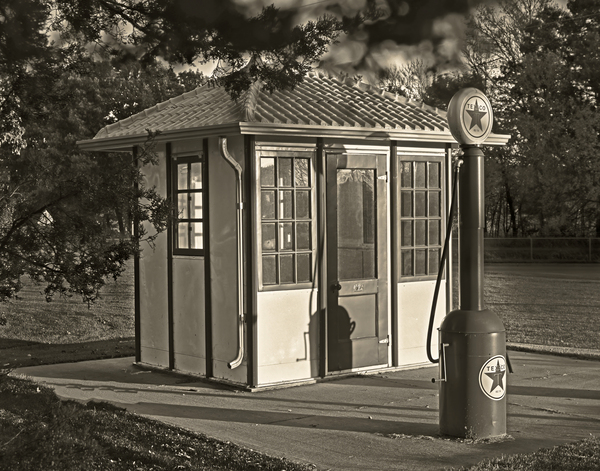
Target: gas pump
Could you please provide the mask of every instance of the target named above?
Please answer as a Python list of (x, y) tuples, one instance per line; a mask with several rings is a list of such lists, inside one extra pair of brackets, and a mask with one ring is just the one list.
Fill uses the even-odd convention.
[(504, 435), (506, 431), (506, 400), (507, 370), (505, 330), (501, 321), (494, 313), (484, 308), (483, 297), (484, 251), (484, 154), (480, 147), (492, 130), (493, 115), (489, 100), (482, 92), (474, 88), (466, 88), (455, 94), (448, 106), (448, 121), (451, 132), (463, 150), (463, 162), (459, 177), (460, 273), (460, 309), (450, 312), (443, 321), (439, 330), (439, 361), (440, 365), (439, 416), (441, 434), (466, 438), (486, 438)]

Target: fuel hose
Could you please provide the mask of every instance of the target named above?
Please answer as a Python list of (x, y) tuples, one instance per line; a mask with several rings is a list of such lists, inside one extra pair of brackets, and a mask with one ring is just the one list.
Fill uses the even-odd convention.
[[(431, 350), (431, 341), (439, 292), (440, 287), (443, 274), (443, 269), (446, 262), (451, 234), (451, 229), (454, 215), (458, 178), (460, 167), (463, 163), (463, 159), (458, 159), (455, 164), (452, 187), (451, 202), (448, 218), (448, 223), (446, 227), (446, 234), (439, 267), (434, 293), (427, 334), (427, 342), (426, 346), (427, 356), (431, 363), (439, 363), (439, 358), (433, 358)], [(506, 359), (509, 373), (513, 373), (513, 369), (507, 352)]]
[(435, 363), (439, 363), (439, 358), (433, 358), (431, 350), (431, 341), (439, 292), (444, 270), (444, 266), (448, 255), (448, 248), (450, 241), (452, 224), (454, 215), (458, 178), (460, 167), (463, 163), (463, 159), (458, 159), (454, 166), (454, 171), (452, 187), (451, 202), (448, 218), (448, 223), (446, 227), (446, 234), (435, 286), (427, 334), (427, 341), (426, 346), (427, 356), (430, 362)]

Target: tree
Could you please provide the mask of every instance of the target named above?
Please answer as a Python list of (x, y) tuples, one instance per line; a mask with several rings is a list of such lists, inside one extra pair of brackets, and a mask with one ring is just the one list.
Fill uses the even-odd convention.
[[(94, 302), (107, 277), (116, 277), (121, 273), (128, 258), (137, 251), (141, 240), (153, 241), (141, 232), (134, 238), (131, 229), (132, 221), (150, 221), (158, 231), (164, 230), (170, 209), (168, 202), (157, 195), (153, 188), (144, 188), (139, 168), (135, 166), (129, 154), (97, 154), (80, 152), (76, 145), (77, 140), (88, 136), (101, 127), (187, 90), (172, 70), (154, 63), (141, 68), (138, 64), (120, 64), (117, 69), (109, 60), (95, 60), (80, 50), (71, 52), (69, 59), (61, 55), (32, 65), (20, 82), (21, 123), (27, 131), (24, 135), (25, 146), (18, 154), (4, 147), (0, 151), (0, 174), (2, 178), (0, 189), (0, 299), (5, 300), (18, 294), (23, 274), (46, 284), (45, 292), (48, 300), (55, 294), (78, 293), (85, 301)], [(150, 145), (137, 157), (141, 164), (150, 164), (154, 156)], [(188, 87), (198, 85), (204, 78), (187, 73), (184, 79)]]
[(441, 109), (446, 109), (452, 97), (462, 88), (474, 87), (484, 90), (484, 82), (482, 78), (475, 73), (462, 71), (455, 71), (448, 73), (440, 74), (434, 77), (430, 85), (425, 90), (423, 98), (423, 102)]
[[(344, 2), (296, 4), (286, 9), (263, 5), (261, 1), (205, 0), (3, 0), (0, 11), (0, 301), (17, 295), (23, 275), (45, 282), (47, 298), (56, 293), (77, 293), (89, 302), (94, 300), (107, 277), (119, 275), (127, 258), (137, 251), (140, 239), (128, 234), (131, 220), (150, 221), (159, 232), (166, 227), (170, 204), (140, 182), (140, 174), (128, 156), (85, 153), (78, 151), (75, 141), (92, 137), (99, 128), (177, 94), (198, 80), (191, 72), (177, 77), (171, 69), (157, 65), (157, 57), (170, 64), (215, 61), (226, 65), (227, 73), (212, 79), (227, 88), (234, 100), (255, 81), (262, 80), (265, 91), (296, 86), (337, 40), (356, 50), (344, 66), (373, 69), (379, 45), (393, 43), (415, 45), (425, 42), (440, 64), (455, 61), (457, 48), (448, 48), (447, 37), (456, 38), (452, 13), (466, 14), (470, 2), (367, 0), (358, 9)], [(150, 164), (152, 157), (151, 147), (137, 158)]]
[(424, 42), (438, 63), (446, 65), (458, 62), (460, 47), (455, 46), (461, 38), (460, 15), (466, 15), (478, 1), (454, 2), (439, 0), (365, 0), (361, 2), (332, 1), (328, 2), (291, 2), (287, 8), (277, 8), (260, 0), (241, 2), (233, 0), (95, 0), (44, 0), (54, 6), (53, 26), (67, 39), (94, 41), (104, 47), (113, 47), (117, 44), (128, 44), (139, 59), (161, 57), (169, 62), (188, 63), (221, 61), (229, 65), (229, 73), (218, 80), (236, 96), (253, 81), (261, 80), (267, 90), (293, 86), (303, 80), (307, 71), (320, 61), (331, 45), (336, 41), (353, 49), (352, 58), (347, 65), (362, 69), (377, 68), (376, 55), (391, 44), (414, 46)]
[(551, 4), (550, 0), (503, 0), (494, 5), (480, 5), (469, 19), (467, 37), (464, 51), (466, 64), (473, 75), (480, 77), (480, 88), (487, 93), (495, 112), (495, 130), (501, 129), (511, 134), (512, 138), (507, 146), (499, 149), (492, 149), (488, 154), (493, 161), (486, 176), (487, 190), (486, 208), (490, 223), (489, 232), (498, 235), (510, 234), (516, 237), (522, 229), (522, 199), (527, 192), (521, 192), (524, 173), (520, 163), (522, 151), (516, 143), (520, 134), (513, 114), (515, 102), (511, 94), (512, 84), (505, 74), (507, 64), (519, 64), (523, 57), (522, 44), (528, 28), (536, 17)]
[(523, 42), (524, 57), (519, 64), (508, 64), (505, 75), (515, 83), (511, 94), (517, 101), (513, 119), (518, 120), (521, 137), (519, 144), (527, 158), (523, 163), (528, 171), (532, 185), (529, 191), (536, 197), (529, 202), (529, 210), (538, 216), (538, 226), (541, 233), (568, 235), (583, 235), (600, 234), (600, 148), (599, 144), (600, 116), (597, 104), (600, 90), (595, 72), (600, 72), (598, 7), (600, 2), (580, 1), (569, 3), (567, 12), (548, 7), (531, 23)]
[[(9, 105), (17, 107), (19, 89), (11, 85), (35, 60), (41, 60), (55, 49), (94, 44), (108, 53), (151, 63), (157, 56), (169, 63), (191, 63), (217, 62), (226, 65), (227, 73), (214, 78), (236, 98), (255, 81), (260, 80), (265, 90), (292, 87), (302, 81), (307, 71), (323, 58), (335, 62), (334, 58), (325, 56), (328, 50), (337, 41), (353, 51), (346, 63), (337, 65), (359, 69), (375, 69), (379, 67), (376, 57), (391, 44), (412, 46), (422, 44), (440, 64), (447, 65), (457, 61), (459, 48), (448, 46), (459, 41), (461, 33), (456, 14), (465, 14), (476, 2), (447, 2), (440, 0), (415, 1), (373, 0), (349, 4), (341, 1), (304, 3), (298, 2), (285, 9), (264, 5), (261, 0), (242, 2), (233, 0), (74, 0), (5, 0), (0, 27), (0, 77), (3, 95), (0, 99), (5, 138), (15, 140), (22, 132), (18, 125), (18, 113), (12, 115), (8, 112)], [(50, 45), (47, 40), (47, 32), (52, 32), (56, 44)]]
[(126, 45), (128, 53), (143, 61), (151, 61), (158, 56), (171, 63), (222, 62), (228, 65), (228, 74), (220, 77), (219, 81), (236, 98), (256, 79), (264, 80), (266, 90), (292, 86), (302, 80), (310, 68), (324, 53), (328, 45), (361, 18), (338, 20), (329, 15), (301, 24), (294, 24), (295, 10), (279, 10), (272, 5), (262, 8), (258, 14), (251, 14), (252, 4), (244, 8), (233, 1), (219, 0), (187, 1), (141, 0), (137, 1), (125, 0), (52, 0), (57, 10), (52, 23), (66, 41), (89, 41), (108, 49)]
[(485, 79), (485, 89), (491, 100), (502, 128), (513, 135), (507, 147), (492, 152), (504, 194), (497, 192), (495, 197), (503, 199), (490, 202), (492, 206), (506, 206), (509, 231), (512, 235), (523, 234), (556, 235), (581, 235), (600, 234), (600, 218), (598, 133), (600, 122), (597, 108), (599, 60), (598, 49), (598, 1), (589, 0), (569, 2), (566, 11), (544, 0), (507, 0), (499, 3), (498, 7), (480, 7), (472, 18), (466, 57), (472, 70)]
[(24, 144), (23, 139), (24, 129), (22, 125), (19, 110), (20, 83), (28, 66), (39, 61), (44, 61), (48, 54), (47, 40), (42, 31), (48, 16), (48, 11), (41, 1), (22, 2), (18, 0), (7, 0), (0, 4), (0, 68), (0, 145), (17, 153)]
[(413, 101), (424, 101), (426, 91), (433, 79), (433, 75), (422, 59), (418, 58), (402, 66), (393, 66), (380, 71), (377, 85), (388, 91), (405, 97)]

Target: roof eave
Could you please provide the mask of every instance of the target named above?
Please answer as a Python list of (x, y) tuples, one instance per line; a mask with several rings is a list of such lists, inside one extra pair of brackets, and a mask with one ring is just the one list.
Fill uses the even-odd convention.
[[(240, 127), (239, 123), (231, 123), (207, 126), (160, 131), (154, 139), (154, 143), (162, 143), (177, 140), (181, 140), (206, 137), (236, 134), (240, 134)], [(87, 140), (77, 141), (77, 145), (83, 150), (88, 151), (102, 151), (107, 152), (130, 151), (133, 146), (142, 145), (148, 140), (148, 132), (123, 136), (96, 138)]]
[[(223, 135), (240, 134), (269, 136), (339, 138), (370, 140), (389, 140), (419, 142), (457, 144), (448, 130), (409, 130), (336, 126), (302, 125), (275, 123), (245, 122), (162, 131), (155, 138), (155, 143), (186, 139), (210, 137)], [(129, 151), (133, 146), (143, 144), (147, 139), (147, 133), (127, 136), (118, 136), (80, 141), (76, 142), (82, 150), (91, 151)], [(505, 145), (509, 139), (511, 135), (497, 134), (491, 134), (483, 145)]]
[[(440, 131), (424, 130), (409, 130), (378, 128), (348, 127), (340, 126), (296, 125), (273, 123), (241, 122), (240, 127), (241, 134), (304, 137), (320, 137), (362, 139), (377, 140), (390, 140), (418, 142), (428, 142), (457, 144), (449, 130)], [(485, 140), (484, 145), (505, 145), (510, 138), (510, 135), (498, 134), (492, 134)]]

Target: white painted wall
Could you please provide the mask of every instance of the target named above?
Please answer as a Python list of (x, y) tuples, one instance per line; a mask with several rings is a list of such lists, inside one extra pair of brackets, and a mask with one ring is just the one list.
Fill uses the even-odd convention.
[(258, 292), (258, 317), (257, 321), (258, 347), (258, 384), (261, 385), (314, 378), (318, 376), (318, 348), (319, 330), (317, 313), (317, 290), (308, 289), (304, 290), (276, 291)]
[[(242, 383), (247, 383), (247, 359), (250, 352), (246, 351), (243, 364), (233, 370), (228, 368), (227, 364), (236, 358), (238, 350), (237, 260), (236, 225), (236, 180), (234, 170), (220, 154), (218, 138), (210, 138), (208, 154), (209, 166), (209, 203), (208, 214), (209, 220), (212, 321), (213, 363), (213, 373), (214, 377)], [(242, 135), (228, 138), (229, 153), (243, 166), (244, 162), (244, 144)]]
[[(206, 374), (205, 321), (205, 270), (204, 257), (192, 256), (173, 256), (173, 324), (174, 366), (176, 370), (197, 374)], [(182, 141), (176, 141), (172, 143), (172, 156), (203, 155), (203, 139), (191, 139)]]
[(175, 369), (179, 371), (200, 374), (206, 374), (205, 325), (205, 288), (204, 257), (184, 257), (176, 256), (173, 261), (173, 329)]
[[(426, 339), (436, 280), (430, 280), (398, 284), (398, 327), (397, 338), (399, 339), (398, 352), (399, 366), (409, 366), (423, 364), (429, 364), (426, 351)], [(432, 354), (435, 359), (438, 355), (438, 328), (446, 313), (446, 281), (443, 280), (440, 285), (440, 292), (438, 298), (432, 336)]]
[[(155, 241), (154, 249), (146, 244), (142, 246), (142, 253), (140, 259), (140, 335), (141, 363), (163, 367), (169, 367), (168, 323), (167, 282), (167, 235), (163, 231)], [(148, 165), (143, 168), (146, 187), (154, 187), (161, 196), (166, 197), (166, 158), (164, 145), (157, 147), (159, 165)], [(151, 235), (153, 231), (151, 224), (146, 224), (145, 228)]]

